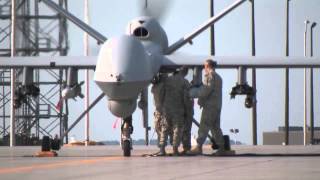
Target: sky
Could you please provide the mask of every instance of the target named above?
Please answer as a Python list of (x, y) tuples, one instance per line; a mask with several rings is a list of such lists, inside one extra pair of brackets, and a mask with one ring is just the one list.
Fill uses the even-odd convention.
[[(284, 126), (284, 70), (258, 69), (257, 74), (257, 110), (258, 144), (262, 144), (262, 133), (268, 131), (277, 131), (278, 126)], [(285, 8), (286, 0), (255, 0), (256, 34), (256, 56), (285, 56)], [(251, 38), (250, 11), (251, 3), (247, 1), (215, 24), (215, 30), (216, 56), (251, 55)], [(221, 116), (221, 127), (224, 134), (229, 134), (232, 139), (236, 139), (246, 144), (252, 144), (252, 135), (251, 110), (244, 107), (244, 96), (238, 96), (231, 101), (229, 94), (237, 79), (237, 70), (218, 69), (217, 72), (223, 77), (223, 104)], [(114, 1), (90, 0), (91, 26), (108, 38), (119, 35), (124, 33), (128, 22), (139, 14), (138, 0), (120, 0)], [(166, 13), (166, 17), (160, 22), (168, 35), (170, 45), (186, 34), (192, 31), (209, 18), (209, 0), (171, 0)], [(320, 21), (320, 15), (318, 11), (320, 4), (320, 0), (290, 0), (289, 36), (290, 56), (303, 56), (303, 44), (304, 22), (307, 19), (312, 22)], [(120, 140), (120, 128), (113, 129), (112, 125), (116, 119), (108, 110), (106, 97), (91, 111), (90, 120), (90, 138), (97, 141), (104, 140)], [(290, 70), (290, 126), (303, 126), (303, 69)], [(193, 45), (186, 45), (178, 51), (190, 54), (209, 54), (210, 42), (209, 30), (205, 32), (193, 40)], [(70, 56), (83, 55), (82, 31), (73, 24), (69, 23)], [(144, 138), (144, 131), (142, 127), (141, 112), (138, 108), (133, 116), (134, 124), (134, 131), (132, 138), (137, 139)], [(315, 125), (319, 126), (319, 75), (319, 71), (315, 70), (314, 77), (315, 107)], [(80, 99), (76, 101), (70, 100), (70, 108), (69, 125), (73, 122), (83, 110), (83, 101)], [(83, 2), (78, 0), (69, 0), (69, 11), (79, 18), (83, 19)], [(84, 122), (83, 120), (68, 134), (79, 140), (84, 140)], [(149, 123), (152, 128), (149, 136), (155, 138), (153, 126), (153, 105), (152, 96), (149, 92)], [(215, 14), (234, 2), (233, 0), (215, 0)], [(319, 56), (319, 26), (315, 26), (314, 31), (314, 56)], [(92, 102), (101, 92), (93, 81), (90, 82), (90, 98)], [(91, 55), (96, 55), (99, 48), (95, 41), (90, 39)], [(195, 117), (199, 122), (201, 110), (195, 105)], [(240, 132), (236, 136), (230, 133), (231, 128), (238, 128)], [(251, 71), (248, 70), (248, 81), (251, 85)], [(192, 133), (197, 135), (197, 128), (193, 127)], [(80, 80), (84, 72), (80, 71)], [(93, 77), (93, 72), (91, 72), (91, 80)], [(308, 53), (310, 48), (308, 43)]]

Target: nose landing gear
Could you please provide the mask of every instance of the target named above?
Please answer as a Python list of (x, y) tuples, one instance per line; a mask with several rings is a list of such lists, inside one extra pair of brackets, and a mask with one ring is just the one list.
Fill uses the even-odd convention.
[(123, 154), (126, 158), (127, 157), (131, 156), (132, 144), (131, 134), (133, 133), (132, 118), (132, 116), (130, 116), (128, 117), (123, 119), (123, 122), (121, 128), (121, 145), (123, 150)]

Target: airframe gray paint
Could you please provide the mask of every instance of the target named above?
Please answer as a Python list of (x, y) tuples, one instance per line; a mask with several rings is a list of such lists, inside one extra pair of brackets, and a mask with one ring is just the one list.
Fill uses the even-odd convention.
[[(177, 53), (170, 55), (164, 56), (168, 41), (165, 32), (154, 18), (142, 17), (135, 19), (129, 23), (127, 30), (127, 35), (123, 35), (118, 37), (112, 38), (105, 43), (100, 50), (97, 62), (95, 57), (48, 57), (32, 58), (28, 57), (20, 58), (22, 57), (8, 58), (0, 57), (0, 67), (21, 67), (28, 66), (36, 68), (66, 68), (70, 66), (78, 68), (96, 68), (94, 79), (98, 85), (107, 96), (114, 101), (121, 100), (119, 103), (112, 103), (109, 105), (116, 104), (116, 108), (110, 108), (110, 110), (119, 115), (120, 110), (124, 112), (121, 116), (123, 117), (129, 112), (134, 111), (136, 104), (124, 103), (126, 101), (136, 101), (139, 93), (150, 83), (152, 79), (158, 72), (160, 68), (177, 67), (184, 65), (201, 67), (203, 63), (207, 58), (211, 58), (217, 62), (219, 68), (238, 68), (242, 66), (246, 68), (287, 68), (320, 67), (320, 58), (288, 57), (216, 57), (206, 56), (184, 55)], [(146, 28), (150, 34), (146, 37), (136, 37), (132, 34), (135, 28), (141, 27)], [(203, 29), (208, 24), (203, 25)]]

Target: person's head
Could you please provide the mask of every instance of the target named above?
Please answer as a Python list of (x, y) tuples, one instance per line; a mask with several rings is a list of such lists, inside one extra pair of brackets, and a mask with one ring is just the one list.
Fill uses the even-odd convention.
[(182, 66), (179, 71), (182, 76), (185, 77), (188, 73), (188, 68), (186, 66)]
[(216, 65), (216, 62), (211, 59), (207, 59), (204, 64), (204, 67), (205, 73), (209, 73), (212, 69), (213, 71)]

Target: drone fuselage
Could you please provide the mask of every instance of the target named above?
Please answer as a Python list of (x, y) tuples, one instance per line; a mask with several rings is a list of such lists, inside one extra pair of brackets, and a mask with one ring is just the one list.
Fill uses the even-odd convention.
[(101, 48), (99, 54), (94, 77), (96, 83), (109, 99), (108, 107), (114, 115), (124, 118), (130, 116), (135, 111), (137, 104), (137, 99), (142, 90), (148, 86), (161, 67), (164, 53), (168, 45), (167, 37), (163, 29), (155, 19), (148, 17), (139, 17), (128, 24), (126, 34), (121, 36), (112, 38), (105, 42)]

